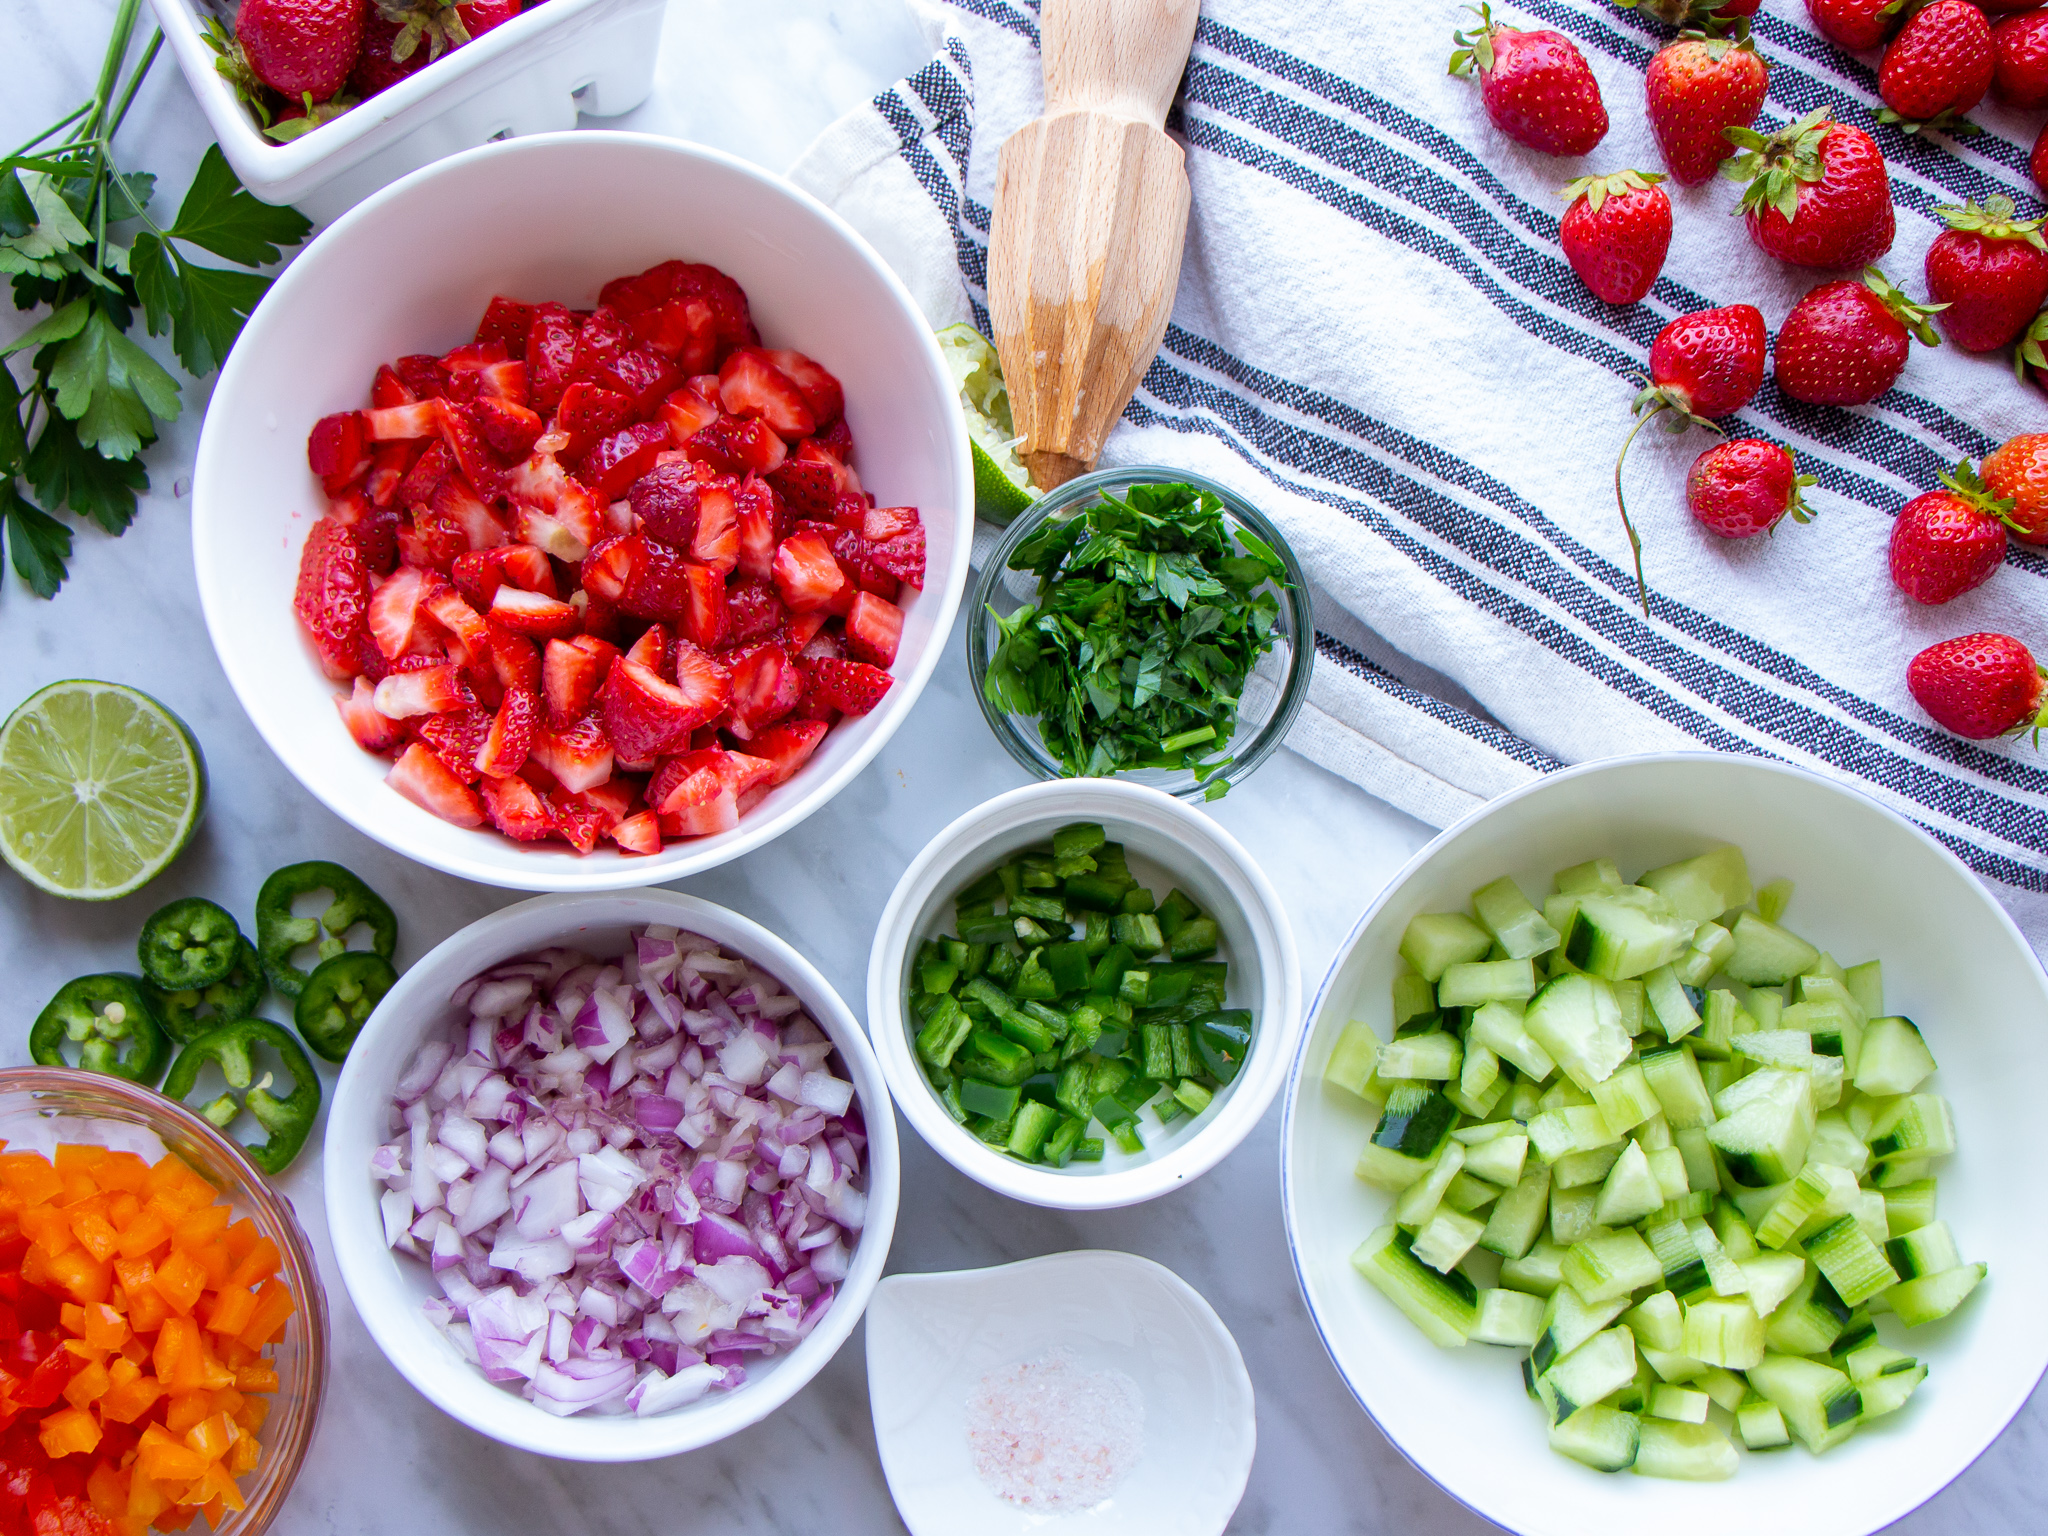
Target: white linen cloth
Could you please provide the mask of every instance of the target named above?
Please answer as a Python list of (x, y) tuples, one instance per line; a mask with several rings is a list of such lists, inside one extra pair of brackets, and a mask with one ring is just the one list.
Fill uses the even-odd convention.
[[(1676, 314), (1738, 301), (1757, 304), (1773, 332), (1800, 295), (1834, 275), (1789, 268), (1753, 248), (1725, 180), (1671, 192), (1677, 229), (1663, 274), (1645, 303), (1613, 308), (1584, 290), (1556, 245), (1561, 185), (1585, 172), (1662, 166), (1643, 114), (1643, 69), (1670, 29), (1597, 0), (1515, 0), (1497, 18), (1572, 35), (1598, 77), (1613, 126), (1593, 155), (1566, 161), (1520, 149), (1488, 124), (1475, 82), (1447, 76), (1452, 6), (1207, 0), (1171, 129), (1186, 146), (1194, 203), (1180, 288), (1163, 350), (1105, 449), (1104, 462), (1175, 464), (1229, 483), (1264, 507), (1290, 538), (1315, 584), (1318, 662), (1309, 704), (1288, 745), (1436, 826), (1556, 765), (1625, 753), (1702, 748), (1783, 758), (1845, 779), (1931, 831), (1988, 881), (2041, 949), (2048, 941), (2048, 772), (2027, 742), (1965, 743), (1933, 727), (1905, 692), (1906, 661), (1933, 641), (1985, 628), (2014, 633), (2048, 657), (2048, 557), (2018, 544), (1988, 584), (1943, 608), (1919, 608), (1894, 589), (1884, 567), (1891, 517), (1945, 467), (2048, 422), (2042, 395), (2016, 382), (2004, 358), (1916, 347), (1904, 377), (1878, 403), (1857, 410), (1804, 406), (1767, 384), (1731, 427), (1788, 444), (1821, 483), (1807, 494), (1818, 520), (1742, 544), (1712, 539), (1685, 514), (1682, 477), (1709, 434), (1638, 438), (1628, 479), (1654, 605), (1643, 618), (1610, 483), (1651, 339)], [(791, 174), (861, 229), (898, 269), (936, 326), (967, 319), (985, 331), (986, 240), (999, 145), (1042, 106), (1035, 5), (1026, 0), (913, 0), (935, 50), (930, 64), (822, 134)], [(2002, 192), (2038, 211), (2026, 163), (2039, 118), (1984, 104), (1980, 138), (1911, 137), (1875, 124), (1875, 57), (1850, 57), (1812, 33), (1799, 0), (1768, 0), (1754, 27), (1772, 74), (1763, 127), (1822, 106), (1876, 134), (1889, 160), (1900, 229), (1883, 268), (1916, 295), (1941, 204)]]

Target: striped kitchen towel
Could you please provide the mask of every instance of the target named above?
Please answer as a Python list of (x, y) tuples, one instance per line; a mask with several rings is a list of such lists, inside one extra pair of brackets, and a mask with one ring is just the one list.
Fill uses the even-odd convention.
[[(1940, 609), (1913, 606), (1888, 581), (1883, 553), (1893, 514), (1946, 466), (2048, 422), (2048, 405), (1997, 357), (1918, 348), (1900, 384), (1870, 408), (1805, 407), (1767, 385), (1740, 418), (1740, 432), (1787, 442), (1815, 476), (1816, 522), (1739, 545), (1711, 539), (1684, 513), (1682, 476), (1708, 435), (1645, 434), (1630, 460), (1631, 507), (1644, 534), (1654, 616), (1641, 615), (1609, 478), (1651, 339), (1674, 314), (1735, 302), (1756, 303), (1773, 329), (1821, 275), (1784, 267), (1750, 245), (1727, 182), (1671, 190), (1678, 226), (1664, 274), (1644, 303), (1617, 309), (1590, 297), (1558, 252), (1559, 187), (1575, 174), (1662, 165), (1642, 114), (1642, 70), (1669, 30), (1604, 0), (1511, 0), (1497, 15), (1572, 35), (1599, 79), (1613, 126), (1593, 155), (1567, 162), (1519, 149), (1488, 125), (1474, 83), (1445, 75), (1453, 28), (1471, 18), (1441, 3), (1308, 6), (1297, 0), (1206, 0), (1173, 129), (1187, 146), (1194, 207), (1180, 289), (1163, 350), (1107, 447), (1106, 463), (1174, 463), (1230, 483), (1265, 506), (1293, 542), (1316, 584), (1318, 672), (1295, 748), (1435, 825), (1558, 763), (1680, 747), (1775, 756), (1844, 778), (1922, 824), (1989, 882), (2041, 948), (2048, 947), (2048, 773), (2026, 743), (1968, 744), (1933, 728), (1905, 693), (1905, 662), (1932, 641), (1983, 628), (2010, 631), (2048, 655), (2048, 558), (2018, 545), (1986, 585)], [(1041, 105), (1035, 7), (1027, 0), (916, 0), (934, 43), (933, 62), (827, 132), (792, 173), (871, 236), (909, 281), (936, 325), (967, 318), (987, 330), (984, 280), (997, 149)], [(2025, 166), (2040, 117), (1985, 104), (1980, 138), (1909, 137), (1875, 123), (1875, 58), (1846, 55), (1812, 33), (1799, 0), (1768, 0), (1754, 27), (1772, 75), (1764, 122), (1775, 127), (1819, 105), (1875, 132), (1889, 159), (1900, 230), (1883, 267), (1915, 294), (1942, 204), (2004, 192), (2027, 210), (2039, 205)]]

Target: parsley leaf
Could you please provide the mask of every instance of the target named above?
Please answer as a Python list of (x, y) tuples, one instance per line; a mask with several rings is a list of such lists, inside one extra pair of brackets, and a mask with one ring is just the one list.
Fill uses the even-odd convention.
[(26, 235), (36, 222), (35, 211), (17, 172), (10, 168), (4, 175), (0, 175), (0, 234), (13, 240)]
[(8, 551), (15, 569), (39, 597), (52, 598), (67, 575), (66, 562), (71, 552), (72, 534), (63, 524), (24, 499), (11, 479), (0, 482), (0, 523), (4, 523)]
[(51, 415), (27, 456), (26, 472), (39, 497), (48, 506), (64, 506), (91, 519), (111, 535), (123, 532), (137, 512), (137, 493), (148, 490), (148, 477), (142, 465), (134, 459), (109, 459), (84, 447), (73, 424), (60, 415)]
[(218, 369), (271, 280), (258, 274), (206, 266), (191, 262), (149, 233), (137, 237), (132, 252), (138, 294), (143, 301), (149, 332), (153, 335), (172, 334), (174, 348), (185, 369), (200, 378)]
[(284, 247), (298, 244), (313, 227), (293, 208), (264, 204), (243, 189), (217, 143), (208, 147), (169, 234), (176, 239), (186, 240), (239, 265), (254, 267), (279, 261)]
[(81, 298), (54, 312), (0, 351), (0, 357), (66, 340), (76, 336), (84, 329), (89, 315), (89, 302)]
[(79, 441), (107, 458), (129, 459), (155, 437), (155, 418), (174, 419), (179, 409), (179, 386), (161, 366), (95, 308), (79, 333), (60, 346), (49, 373), (59, 412), (78, 424)]

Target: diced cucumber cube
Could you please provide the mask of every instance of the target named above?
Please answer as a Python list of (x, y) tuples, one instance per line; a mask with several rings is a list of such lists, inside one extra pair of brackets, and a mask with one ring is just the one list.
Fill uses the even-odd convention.
[(1907, 1017), (1874, 1017), (1864, 1031), (1861, 1053), (1853, 1076), (1858, 1092), (1873, 1096), (1912, 1094), (1936, 1069), (1936, 1063), (1917, 1027)]
[(1470, 1341), (1514, 1347), (1527, 1348), (1535, 1344), (1540, 1336), (1545, 1305), (1541, 1297), (1506, 1288), (1492, 1288), (1480, 1292), (1476, 1323), (1468, 1335)]
[(1855, 1176), (1840, 1166), (1809, 1160), (1772, 1206), (1754, 1231), (1760, 1245), (1775, 1250), (1786, 1250), (1802, 1232), (1809, 1232), (1833, 1219), (1850, 1212), (1858, 1192)]
[(1644, 975), (1643, 983), (1648, 1004), (1667, 1040), (1675, 1043), (1701, 1026), (1701, 1018), (1670, 964), (1655, 967)]
[(1608, 1300), (1661, 1281), (1665, 1273), (1655, 1254), (1633, 1229), (1594, 1233), (1573, 1244), (1563, 1263), (1563, 1276), (1588, 1303)]
[(1601, 1110), (1610, 1133), (1620, 1137), (1661, 1113), (1662, 1105), (1650, 1085), (1640, 1064), (1621, 1067), (1592, 1089), (1593, 1102)]
[[(1664, 1196), (1666, 1203), (1676, 1201), (1690, 1193), (1689, 1179), (1683, 1154), (1674, 1146), (1647, 1151), (1646, 1156), (1651, 1172)], [(1636, 1145), (1645, 1146), (1646, 1142), (1639, 1137)]]
[(1438, 983), (1437, 998), (1440, 1008), (1469, 1007), (1491, 1002), (1524, 1001), (1534, 995), (1537, 985), (1533, 961), (1524, 958), (1456, 963), (1446, 967)]
[(1885, 1243), (1884, 1250), (1888, 1261), (1902, 1280), (1912, 1280), (1958, 1267), (1962, 1263), (1947, 1222), (1935, 1221)]
[(1539, 1374), (1538, 1392), (1551, 1410), (1554, 1424), (1563, 1422), (1584, 1407), (1596, 1403), (1633, 1382), (1638, 1365), (1633, 1337), (1627, 1327), (1615, 1327), (1594, 1335)]
[(1711, 920), (1732, 909), (1751, 903), (1754, 893), (1746, 860), (1740, 848), (1727, 846), (1644, 873), (1637, 882), (1663, 896), (1677, 914), (1696, 923)]
[(1899, 1277), (1887, 1261), (1883, 1252), (1853, 1216), (1840, 1216), (1829, 1222), (1802, 1244), (1807, 1257), (1820, 1270), (1845, 1304), (1853, 1307), (1897, 1284)]
[(1766, 1335), (1767, 1347), (1775, 1353), (1811, 1356), (1826, 1350), (1840, 1337), (1852, 1313), (1819, 1270), (1810, 1267), (1800, 1283), (1767, 1321)]
[(1472, 903), (1480, 921), (1490, 932), (1509, 958), (1526, 959), (1554, 949), (1560, 941), (1560, 934), (1527, 899), (1511, 878), (1504, 876), (1474, 893)]
[(1332, 1049), (1323, 1073), (1323, 1080), (1354, 1095), (1364, 1097), (1367, 1083), (1373, 1076), (1381, 1045), (1371, 1026), (1362, 1021), (1354, 1020), (1345, 1025)]
[(1809, 1272), (1806, 1262), (1799, 1254), (1760, 1253), (1739, 1262), (1748, 1287), (1750, 1305), (1761, 1317), (1769, 1318), (1796, 1291)]
[(1593, 1217), (1598, 1195), (1597, 1185), (1574, 1189), (1558, 1189), (1553, 1185), (1550, 1194), (1550, 1227), (1552, 1240), (1568, 1248), (1596, 1231), (1598, 1226)]
[(1750, 1385), (1778, 1408), (1789, 1428), (1808, 1450), (1818, 1454), (1846, 1440), (1857, 1426), (1862, 1409), (1861, 1395), (1845, 1373), (1823, 1364), (1794, 1356), (1768, 1353), (1748, 1373)]
[(1558, 872), (1552, 880), (1556, 891), (1569, 895), (1617, 891), (1623, 884), (1618, 867), (1612, 859), (1600, 858)]
[(1707, 1139), (1719, 1153), (1729, 1173), (1739, 1184), (1755, 1187), (1785, 1182), (1802, 1166), (1815, 1121), (1810, 1089), (1802, 1073), (1760, 1071), (1725, 1090), (1725, 1095), (1739, 1095), (1716, 1103), (1726, 1117), (1707, 1129)]
[(1797, 1070), (1811, 1070), (1814, 1053), (1813, 1038), (1800, 1029), (1788, 1028), (1769, 1031), (1753, 1031), (1736, 1036), (1732, 1043), (1736, 1054), (1759, 1065)]
[(1927, 1375), (1927, 1366), (1914, 1360), (1906, 1359), (1898, 1363), (1891, 1370), (1856, 1383), (1863, 1400), (1862, 1420), (1867, 1422), (1895, 1412), (1904, 1405)]
[(1586, 1152), (1575, 1152), (1558, 1159), (1552, 1166), (1553, 1187), (1564, 1191), (1602, 1184), (1622, 1154), (1625, 1143), (1617, 1142)]
[[(1500, 1266), (1501, 1285), (1547, 1297), (1563, 1284), (1560, 1267), (1566, 1249), (1545, 1239), (1537, 1239), (1521, 1257), (1506, 1259)], [(1488, 1246), (1486, 1238), (1482, 1238), (1482, 1246)]]
[(1404, 932), (1399, 948), (1402, 958), (1426, 981), (1435, 984), (1451, 965), (1483, 960), (1493, 944), (1492, 935), (1462, 913), (1423, 913), (1411, 921)]
[(1674, 1132), (1711, 1123), (1716, 1116), (1691, 1051), (1681, 1046), (1668, 1046), (1645, 1052), (1638, 1066), (1657, 1101), (1665, 1118)]
[(1753, 1452), (1781, 1449), (1791, 1444), (1791, 1436), (1777, 1407), (1766, 1399), (1755, 1398), (1740, 1405), (1735, 1413), (1738, 1433), (1747, 1449)]
[(1885, 1110), (1873, 1125), (1869, 1140), (1872, 1156), (1880, 1162), (1898, 1158), (1925, 1160), (1948, 1155), (1956, 1149), (1955, 1130), (1949, 1105), (1942, 1096), (1931, 1094), (1912, 1094), (1901, 1097)]
[[(1465, 1172), (1510, 1190), (1519, 1183), (1525, 1167), (1529, 1143), (1525, 1134), (1509, 1134), (1467, 1146)], [(1511, 1130), (1515, 1129), (1514, 1121), (1500, 1122)]]
[(1809, 1164), (1819, 1162), (1840, 1167), (1855, 1175), (1863, 1174), (1871, 1165), (1870, 1151), (1866, 1142), (1855, 1133), (1844, 1114), (1837, 1109), (1818, 1115), (1807, 1155)]
[(1645, 990), (1640, 978), (1624, 980), (1612, 983), (1623, 1030), (1633, 1039), (1641, 1035), (1650, 1022)]
[(1630, 1141), (1603, 1183), (1594, 1211), (1595, 1221), (1604, 1226), (1627, 1226), (1657, 1211), (1664, 1203), (1664, 1193), (1649, 1165), (1647, 1156), (1637, 1144)]
[[(1700, 1422), (1671, 1422), (1659, 1416), (1642, 1420), (1638, 1451), (1631, 1470), (1640, 1475), (1695, 1482), (1724, 1480), (1736, 1475), (1741, 1459), (1725, 1431), (1719, 1425)], [(1658, 1390), (1669, 1392), (1681, 1389), (1666, 1387)]]
[(1598, 1405), (1582, 1408), (1561, 1423), (1552, 1423), (1548, 1436), (1552, 1450), (1601, 1472), (1616, 1473), (1628, 1470), (1637, 1459), (1641, 1421), (1635, 1414)]
[(1780, 921), (1795, 891), (1795, 885), (1789, 878), (1778, 877), (1769, 881), (1757, 891), (1755, 903), (1760, 914), (1767, 922), (1776, 923)]
[(1588, 1104), (1544, 1110), (1528, 1121), (1528, 1134), (1538, 1155), (1548, 1162), (1555, 1163), (1572, 1153), (1592, 1151), (1610, 1144), (1618, 1139), (1609, 1129), (1605, 1116), (1597, 1106)]
[(1374, 1145), (1412, 1157), (1425, 1160), (1434, 1157), (1457, 1123), (1458, 1111), (1440, 1092), (1420, 1084), (1395, 1088), (1388, 1094), (1382, 1114), (1371, 1139)]
[(1565, 934), (1560, 951), (1577, 968), (1610, 981), (1639, 977), (1677, 958), (1688, 946), (1696, 924), (1679, 918), (1652, 892), (1581, 896), (1569, 931)]
[(1705, 1424), (1713, 1401), (1703, 1392), (1667, 1384), (1660, 1384), (1651, 1388), (1647, 1396), (1647, 1412), (1650, 1417), (1680, 1423)]
[(1476, 1244), (1484, 1229), (1484, 1223), (1458, 1211), (1440, 1206), (1417, 1234), (1412, 1247), (1413, 1256), (1441, 1273), (1450, 1271)]
[(1395, 1222), (1411, 1230), (1419, 1230), (1434, 1214), (1452, 1179), (1462, 1170), (1465, 1153), (1463, 1144), (1447, 1142), (1428, 1173), (1401, 1193), (1394, 1209)]
[(1414, 1158), (1369, 1142), (1361, 1151), (1354, 1167), (1354, 1175), (1361, 1181), (1379, 1188), (1394, 1192), (1404, 1191), (1422, 1179), (1431, 1170), (1431, 1159)]
[[(1931, 1177), (1923, 1177), (1883, 1189), (1888, 1233), (1898, 1235), (1915, 1230), (1934, 1220), (1937, 1206), (1937, 1181)], [(1886, 1168), (1896, 1168), (1904, 1165), (1894, 1164)]]
[(1685, 1306), (1681, 1351), (1711, 1366), (1746, 1370), (1764, 1358), (1765, 1349), (1765, 1324), (1745, 1299), (1714, 1298), (1694, 1301)]
[(1820, 952), (1811, 944), (1755, 914), (1746, 912), (1739, 916), (1732, 930), (1735, 950), (1722, 967), (1730, 977), (1747, 985), (1779, 986), (1810, 969), (1820, 958)]
[(1555, 1069), (1555, 1061), (1526, 1030), (1523, 1008), (1501, 1002), (1483, 1004), (1474, 1011), (1468, 1029), (1468, 1039), (1485, 1046), (1533, 1082), (1543, 1082)]
[(1420, 1034), (1400, 1036), (1380, 1049), (1377, 1069), (1382, 1077), (1417, 1080), (1448, 1081), (1458, 1077), (1464, 1049), (1457, 1037), (1448, 1033), (1431, 1032)]
[(1689, 948), (1672, 964), (1678, 979), (1685, 986), (1701, 987), (1716, 973), (1734, 952), (1732, 933), (1714, 922), (1703, 922), (1695, 929)]
[(1619, 1010), (1610, 986), (1600, 976), (1569, 974), (1548, 981), (1526, 1007), (1523, 1023), (1528, 1033), (1582, 1090), (1589, 1091), (1613, 1073), (1629, 1055), (1632, 1043), (1620, 1025)]
[[(1478, 1244), (1508, 1260), (1518, 1260), (1529, 1254), (1549, 1215), (1550, 1169), (1538, 1164), (1526, 1168), (1517, 1182), (1495, 1203)], [(1507, 1272), (1504, 1266), (1503, 1279), (1505, 1284)]]
[(1409, 1318), (1431, 1341), (1443, 1347), (1463, 1346), (1477, 1321), (1477, 1290), (1461, 1272), (1438, 1273), (1413, 1255), (1411, 1238), (1396, 1225), (1390, 1224), (1375, 1230), (1351, 1256), (1354, 1268)]
[(1884, 1014), (1884, 994), (1880, 961), (1874, 959), (1844, 970), (1844, 982), (1864, 1012), (1866, 1019), (1874, 1019)]
[(1660, 1380), (1667, 1383), (1680, 1384), (1698, 1380), (1709, 1368), (1706, 1364), (1675, 1350), (1668, 1351), (1638, 1341), (1639, 1353)]
[(1965, 1299), (1988, 1274), (1988, 1266), (1979, 1262), (1898, 1283), (1885, 1293), (1891, 1309), (1906, 1327), (1916, 1327), (1948, 1315)]
[(1478, 1212), (1501, 1196), (1502, 1187), (1471, 1175), (1468, 1170), (1461, 1170), (1452, 1180), (1444, 1194), (1443, 1203), (1452, 1209), (1467, 1214)]

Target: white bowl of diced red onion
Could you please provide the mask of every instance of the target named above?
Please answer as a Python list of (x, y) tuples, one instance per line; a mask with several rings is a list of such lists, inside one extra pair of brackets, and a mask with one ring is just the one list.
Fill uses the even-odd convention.
[(392, 1364), (443, 1411), (500, 1442), (544, 1454), (587, 1461), (643, 1461), (704, 1446), (761, 1419), (803, 1387), (849, 1337), (882, 1273), (897, 1211), (899, 1167), (888, 1093), (862, 1029), (828, 982), (790, 945), (737, 913), (677, 892), (643, 890), (533, 898), (471, 924), (414, 965), (387, 995), (353, 1046), (330, 1108), (324, 1156), (326, 1202), (336, 1256), (355, 1309)]
[(325, 230), (280, 276), (234, 346), (210, 401), (194, 473), (193, 546), (201, 602), (220, 662), (252, 722), (295, 777), (344, 820), (403, 854), (464, 878), (536, 892), (611, 889), (682, 879), (738, 856), (802, 822), (860, 772), (901, 724), (936, 666), (967, 580), (973, 480), (956, 388), (918, 306), (881, 258), (838, 216), (780, 179), (712, 149), (648, 136), (582, 132), (508, 140), (443, 160), (378, 193)]

